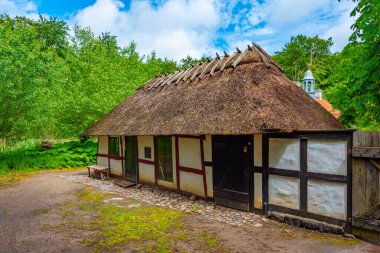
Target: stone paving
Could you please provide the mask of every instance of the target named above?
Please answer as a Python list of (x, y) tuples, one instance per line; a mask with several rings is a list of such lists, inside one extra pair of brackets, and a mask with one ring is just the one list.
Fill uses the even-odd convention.
[(261, 227), (269, 220), (262, 216), (255, 214), (232, 209), (216, 205), (212, 202), (208, 202), (203, 200), (197, 200), (193, 201), (188, 197), (177, 193), (164, 190), (155, 187), (144, 185), (141, 187), (137, 187), (123, 188), (115, 184), (115, 180), (102, 181), (98, 179), (90, 178), (84, 175), (60, 175), (68, 180), (94, 187), (106, 192), (112, 192), (120, 194), (125, 197), (134, 199), (141, 202), (187, 212), (196, 213), (205, 217), (225, 223), (238, 226), (246, 226)]

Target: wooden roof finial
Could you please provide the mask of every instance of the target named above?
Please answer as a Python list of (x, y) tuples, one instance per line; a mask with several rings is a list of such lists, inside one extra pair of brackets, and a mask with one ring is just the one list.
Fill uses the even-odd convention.
[(219, 59), (220, 59), (220, 57), (218, 53), (216, 51), (216, 58)]
[(229, 57), (229, 55), (225, 50), (224, 53), (224, 57)]
[(241, 53), (241, 51), (237, 46), (236, 48), (237, 52), (240, 53)]

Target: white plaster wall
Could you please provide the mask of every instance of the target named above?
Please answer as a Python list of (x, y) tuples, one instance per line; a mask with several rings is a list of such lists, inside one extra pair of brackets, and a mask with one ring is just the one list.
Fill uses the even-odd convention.
[(97, 165), (108, 167), (109, 166), (108, 161), (108, 157), (104, 157), (98, 156), (97, 159)]
[(108, 136), (98, 136), (98, 154), (108, 154)]
[(206, 174), (207, 191), (207, 196), (209, 197), (213, 197), (213, 182), (212, 167), (208, 166), (205, 166)]
[(180, 166), (182, 166), (201, 170), (202, 168), (201, 160), (200, 141), (199, 139), (178, 137), (179, 149), (179, 162)]
[(255, 134), (254, 137), (254, 151), (253, 149), (254, 155), (254, 166), (262, 167), (262, 135), (260, 134)]
[(299, 209), (299, 194), (300, 190), (299, 183), (299, 179), (290, 177), (279, 176), (275, 175), (269, 175), (269, 203), (277, 205), (294, 209)]
[(122, 176), (122, 160), (118, 160), (110, 159), (110, 166), (111, 174), (113, 175), (117, 175)]
[(190, 173), (188, 172), (180, 171), (180, 189), (183, 191), (195, 194), (195, 195), (204, 197), (203, 176), (199, 174)]
[(347, 197), (346, 192), (347, 192), (345, 184), (326, 182), (315, 180), (308, 180), (308, 212), (316, 213), (321, 215), (335, 218), (345, 220), (346, 218)]
[[(153, 136), (139, 136), (137, 137), (138, 145), (138, 158), (147, 160), (154, 161), (154, 140)], [(149, 159), (144, 157), (144, 147), (151, 147), (151, 158)]]
[(143, 163), (139, 163), (139, 181), (142, 182), (151, 183), (155, 183), (155, 177), (154, 173), (155, 173), (154, 165), (147, 164)]
[(321, 173), (343, 175), (347, 175), (347, 145), (346, 141), (342, 140), (309, 140), (307, 153), (308, 159), (308, 171)]
[(292, 170), (300, 170), (300, 139), (275, 138), (269, 138), (269, 167), (274, 168)]
[(212, 162), (212, 140), (210, 135), (206, 135), (206, 139), (204, 141), (203, 139), (204, 151), (204, 160), (207, 161)]
[(254, 207), (260, 209), (262, 209), (262, 173), (254, 173)]

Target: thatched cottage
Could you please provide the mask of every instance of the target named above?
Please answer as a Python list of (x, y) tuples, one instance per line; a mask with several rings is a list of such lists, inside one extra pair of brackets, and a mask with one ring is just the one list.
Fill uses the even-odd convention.
[(144, 184), (150, 184), (198, 196), (228, 207), (265, 214), (272, 210), (303, 216), (336, 224), (349, 226), (351, 214), (351, 169), (349, 152), (351, 145), (352, 132), (345, 129), (343, 125), (304, 91), (285, 76), (279, 66), (256, 44), (252, 44), (246, 50), (216, 58), (188, 69), (179, 70), (169, 75), (156, 77), (145, 84), (135, 93), (103, 117), (84, 134), (98, 137), (97, 164), (110, 168), (112, 176)]

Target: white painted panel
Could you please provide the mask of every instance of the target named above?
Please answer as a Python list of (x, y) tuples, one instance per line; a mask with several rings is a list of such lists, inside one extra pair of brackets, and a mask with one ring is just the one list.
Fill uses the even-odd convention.
[(300, 143), (299, 139), (274, 138), (269, 138), (269, 167), (274, 168), (292, 170), (300, 170)]
[[(154, 140), (153, 136), (139, 136), (137, 137), (138, 145), (138, 158), (147, 160), (154, 161)], [(145, 154), (144, 149), (146, 147), (150, 147), (151, 149), (151, 158), (145, 158)]]
[(195, 194), (195, 195), (204, 197), (203, 176), (199, 174), (192, 173), (181, 171), (180, 172), (180, 189), (183, 191)]
[(299, 183), (299, 179), (290, 177), (279, 176), (275, 175), (269, 175), (269, 203), (277, 205), (294, 209), (299, 209), (299, 194), (300, 190)]
[(347, 145), (346, 141), (342, 140), (309, 140), (307, 153), (308, 159), (308, 171), (321, 173), (343, 175), (347, 175)]
[(117, 175), (122, 176), (122, 166), (121, 162), (123, 161), (119, 160), (110, 159), (110, 166), (111, 174), (113, 175)]
[(255, 134), (254, 137), (254, 151), (253, 149), (254, 155), (254, 166), (258, 166), (261, 167), (262, 165), (262, 135), (260, 134)]
[(203, 141), (204, 149), (204, 157), (205, 161), (207, 161), (211, 162), (212, 160), (212, 140), (210, 135), (206, 135), (206, 139)]
[(139, 181), (142, 182), (151, 183), (155, 183), (155, 177), (154, 172), (155, 174), (154, 165), (147, 164), (143, 163), (139, 163)]
[(108, 154), (108, 136), (98, 136), (98, 154)]
[(97, 159), (97, 165), (108, 167), (109, 166), (108, 161), (108, 157), (102, 157), (98, 156)]
[(262, 209), (262, 173), (254, 173), (254, 207), (260, 209)]
[(207, 192), (207, 196), (209, 197), (213, 197), (213, 182), (212, 167), (208, 166), (205, 167), (206, 172), (206, 176)]
[(346, 219), (347, 196), (346, 195), (346, 184), (327, 182), (320, 181), (316, 180), (308, 180), (308, 212), (310, 212), (326, 216), (344, 220)]
[(202, 168), (201, 160), (200, 147), (200, 141), (199, 139), (179, 137), (179, 160), (180, 166), (182, 166), (201, 170)]

